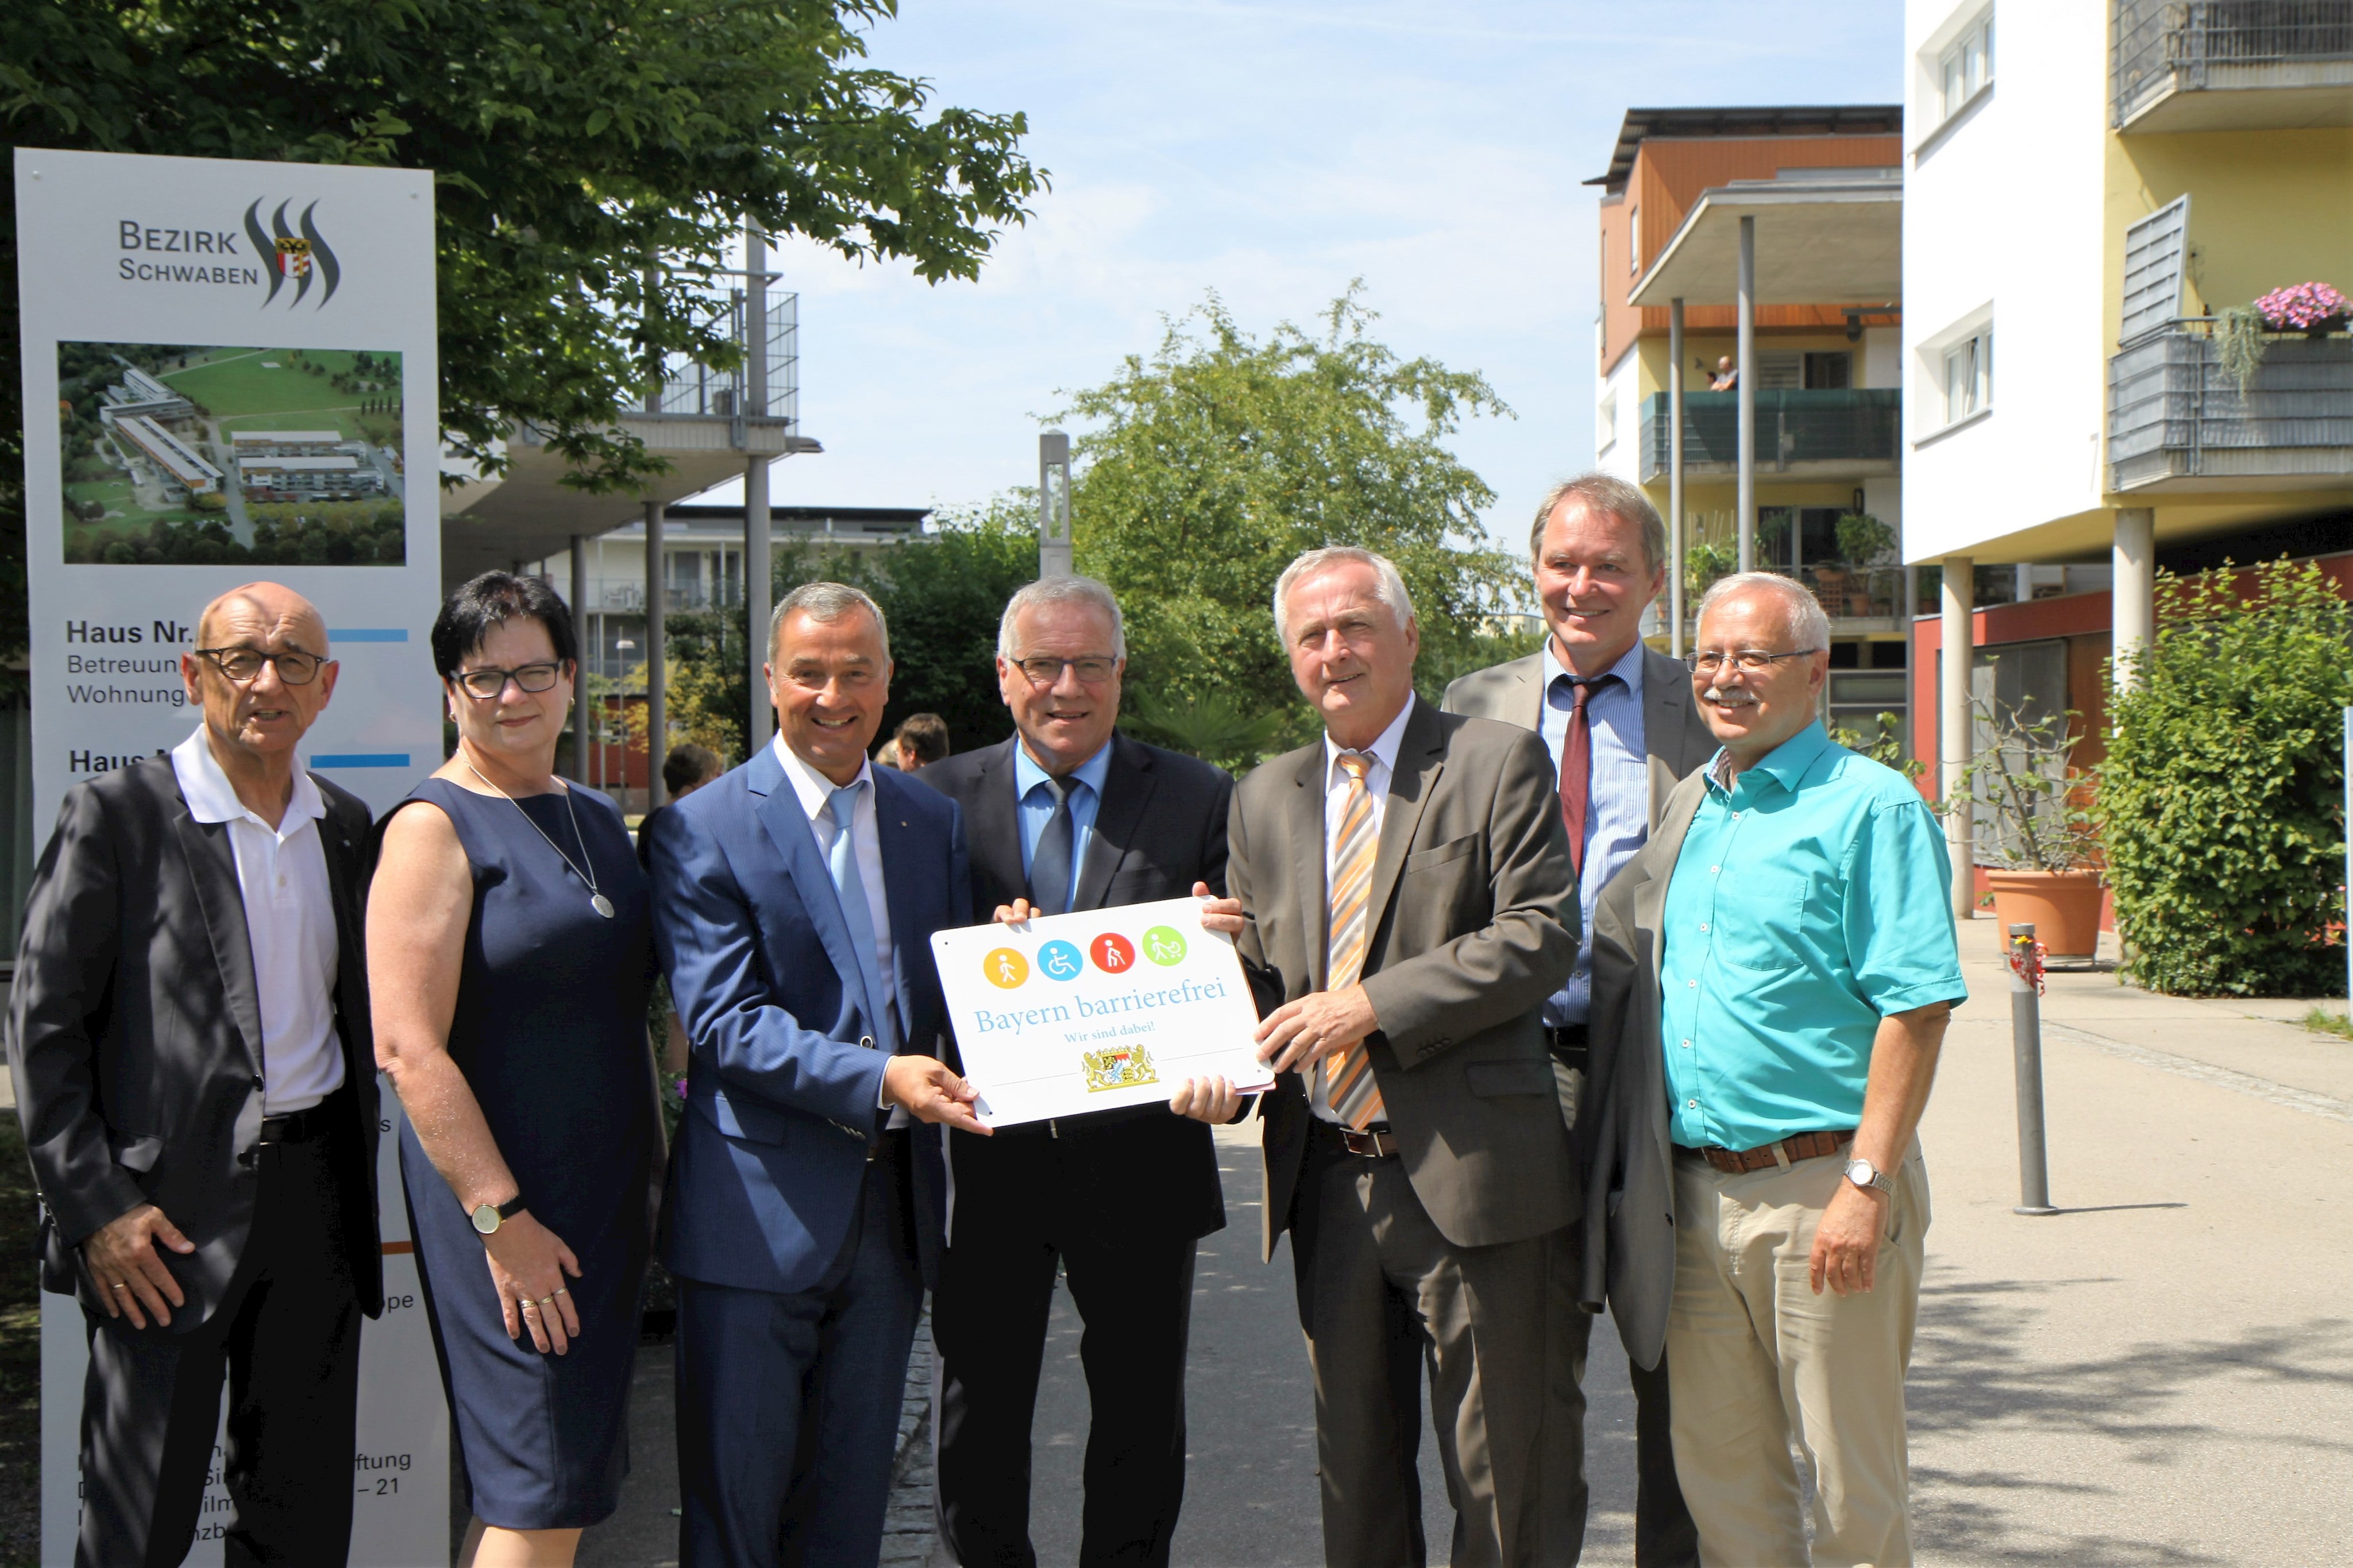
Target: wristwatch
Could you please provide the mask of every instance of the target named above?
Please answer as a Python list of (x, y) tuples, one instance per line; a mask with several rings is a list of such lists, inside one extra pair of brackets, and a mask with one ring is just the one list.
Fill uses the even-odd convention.
[(1895, 1189), (1892, 1178), (1879, 1170), (1868, 1160), (1858, 1156), (1850, 1160), (1844, 1170), (1845, 1178), (1859, 1187), (1892, 1196)]
[(480, 1236), (488, 1237), (496, 1233), (503, 1222), (523, 1210), (526, 1205), (523, 1198), (520, 1194), (502, 1205), (481, 1204), (470, 1212), (471, 1225)]

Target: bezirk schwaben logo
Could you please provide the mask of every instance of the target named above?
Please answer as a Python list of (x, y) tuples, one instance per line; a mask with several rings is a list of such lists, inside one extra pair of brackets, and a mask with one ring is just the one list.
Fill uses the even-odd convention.
[[(116, 273), (122, 281), (266, 287), (262, 305), (273, 303), (290, 281), (295, 285), (288, 304), (297, 304), (322, 284), (314, 309), (322, 308), (340, 288), (341, 261), (317, 226), (315, 199), (288, 222), (296, 199), (279, 202), (264, 227), (262, 210), (269, 198), (253, 201), (244, 216), (242, 235), (234, 229), (185, 227), (123, 217), (118, 224), (119, 250), (142, 254), (121, 256)], [(150, 255), (192, 258), (186, 260), (148, 260)], [(243, 244), (252, 247), (249, 259)]]
[(280, 202), (269, 218), (270, 229), (266, 235), (259, 217), (265, 198), (252, 203), (244, 217), (244, 227), (257, 255), (269, 261), (265, 305), (273, 301), (290, 279), (297, 284), (290, 304), (297, 304), (309, 293), (315, 280), (324, 283), (318, 307), (323, 307), (339, 288), (341, 274), (340, 261), (316, 226), (313, 216), (319, 204), (315, 199), (303, 208), (290, 229), (286, 217), (293, 200)]

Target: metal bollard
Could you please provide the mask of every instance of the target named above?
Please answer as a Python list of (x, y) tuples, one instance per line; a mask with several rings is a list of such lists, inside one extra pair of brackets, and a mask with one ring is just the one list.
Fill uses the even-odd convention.
[(2042, 952), (2030, 922), (2008, 926), (2008, 967), (2012, 1015), (2021, 1194), (2021, 1202), (2012, 1212), (2025, 1215), (2045, 1215), (2059, 1213), (2049, 1202), (2040, 1030), (2039, 1000), (2043, 985)]

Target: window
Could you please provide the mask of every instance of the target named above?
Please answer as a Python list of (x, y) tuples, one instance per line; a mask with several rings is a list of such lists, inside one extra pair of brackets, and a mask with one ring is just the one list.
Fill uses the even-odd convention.
[(1605, 388), (1597, 405), (1597, 453), (1609, 450), (1614, 444), (1617, 437), (1617, 395), (1615, 388)]
[(1806, 389), (1848, 389), (1852, 384), (1852, 353), (1840, 352), (1807, 352), (1803, 359), (1803, 384)]
[(1635, 206), (1630, 210), (1630, 275), (1639, 275), (1641, 269), (1642, 248), (1642, 235), (1640, 206)]
[(1951, 119), (1993, 79), (1993, 16), (1989, 10), (1966, 26), (1957, 39), (1947, 46), (1939, 57), (1938, 68), (1942, 119)]
[(1991, 407), (1991, 329), (1989, 325), (1945, 349), (1943, 355), (1943, 384), (1946, 424), (1952, 424)]

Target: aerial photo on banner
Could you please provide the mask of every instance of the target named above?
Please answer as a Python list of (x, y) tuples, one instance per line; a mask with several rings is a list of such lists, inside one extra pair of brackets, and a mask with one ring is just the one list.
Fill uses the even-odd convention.
[(64, 562), (75, 564), (401, 565), (406, 560), (401, 354), (380, 351), (62, 342), (58, 346)]

